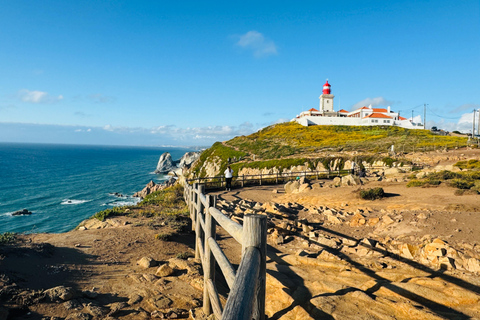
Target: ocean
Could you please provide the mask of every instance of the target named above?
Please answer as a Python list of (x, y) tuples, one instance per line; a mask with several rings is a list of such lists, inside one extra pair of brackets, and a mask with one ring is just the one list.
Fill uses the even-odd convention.
[[(0, 143), (0, 232), (31, 233), (47, 232), (56, 233), (72, 230), (82, 221), (99, 211), (116, 206), (133, 205), (139, 201), (131, 195), (143, 188), (150, 180), (160, 183), (166, 180), (167, 176), (153, 173), (161, 154), (168, 151), (174, 160), (179, 159), (184, 153), (193, 150), (180, 148), (102, 146), (33, 144)], [(25, 209), (34, 212), (30, 215), (12, 216), (12, 213)]]

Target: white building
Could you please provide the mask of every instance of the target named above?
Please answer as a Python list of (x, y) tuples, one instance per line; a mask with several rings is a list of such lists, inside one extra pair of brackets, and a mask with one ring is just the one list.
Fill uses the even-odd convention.
[(312, 108), (307, 111), (303, 111), (293, 120), (305, 126), (316, 125), (340, 125), (361, 126), (384, 125), (397, 126), (410, 129), (423, 129), (423, 124), (419, 123), (414, 123), (409, 119), (400, 116), (400, 114), (391, 110), (390, 107), (384, 108), (374, 108), (370, 105), (369, 107), (363, 107), (350, 112), (342, 109), (338, 111), (334, 111), (333, 102), (334, 96), (331, 92), (331, 86), (327, 80), (323, 87), (323, 94), (319, 97), (320, 101), (319, 110)]

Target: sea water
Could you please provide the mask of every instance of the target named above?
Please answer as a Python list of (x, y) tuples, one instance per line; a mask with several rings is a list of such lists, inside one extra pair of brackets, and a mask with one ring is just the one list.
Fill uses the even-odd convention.
[[(168, 176), (153, 173), (160, 155), (165, 152), (170, 152), (174, 160), (178, 159), (186, 152), (192, 150), (180, 148), (138, 147), (64, 145), (0, 143), (0, 233), (7, 232), (25, 233), (40, 232), (65, 232), (73, 229), (83, 220), (102, 210), (116, 206), (132, 205), (140, 200), (132, 195), (142, 189), (151, 180), (158, 184), (166, 180)], [(34, 212), (30, 215), (13, 216), (12, 213), (25, 209)]]

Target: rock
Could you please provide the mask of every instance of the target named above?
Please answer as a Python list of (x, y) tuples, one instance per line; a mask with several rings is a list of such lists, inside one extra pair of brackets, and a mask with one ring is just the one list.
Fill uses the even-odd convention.
[(350, 174), (341, 178), (341, 185), (344, 186), (354, 186), (361, 185), (362, 183), (359, 177)]
[(290, 181), (285, 184), (284, 188), (286, 193), (292, 193), (297, 192), (300, 186), (300, 182), (297, 180), (293, 181)]
[(170, 152), (166, 152), (161, 155), (157, 164), (156, 171), (155, 169), (154, 173), (167, 173), (173, 169), (175, 169), (175, 168)]
[(127, 304), (131, 306), (137, 303), (138, 303), (143, 300), (143, 297), (139, 295), (134, 293), (134, 294), (129, 295), (129, 299), (127, 303)]
[(12, 212), (12, 216), (27, 215), (31, 215), (32, 213), (32, 212), (26, 209), (22, 209), (24, 210), (17, 211), (13, 213)]
[(465, 259), (463, 264), (465, 269), (471, 272), (478, 273), (480, 273), (480, 260), (479, 260), (475, 258), (471, 258), (469, 259)]
[(157, 270), (155, 274), (157, 276), (162, 277), (166, 277), (172, 275), (174, 272), (173, 268), (172, 268), (167, 264), (162, 264)]
[(186, 152), (179, 161), (178, 165), (176, 165), (180, 168), (189, 168), (200, 156), (201, 152)]
[(335, 177), (333, 180), (333, 185), (338, 186), (340, 186), (342, 181), (343, 180), (339, 177)]
[(88, 320), (92, 319), (92, 315), (91, 315), (87, 313), (73, 313), (75, 314), (71, 314), (66, 317), (65, 320)]
[(144, 198), (148, 195), (152, 193), (157, 191), (162, 190), (167, 187), (172, 185), (176, 182), (176, 178), (171, 178), (163, 184), (156, 184), (152, 181), (149, 182), (141, 191), (137, 192), (132, 196), (136, 197)]
[(107, 314), (110, 316), (114, 315), (119, 311), (124, 308), (128, 306), (129, 305), (125, 302), (115, 302), (108, 305), (106, 305), (110, 308), (110, 312)]
[(389, 215), (384, 215), (381, 219), (383, 224), (385, 225), (389, 225), (395, 222), (394, 221)]
[(300, 193), (305, 191), (310, 190), (312, 189), (310, 185), (311, 184), (305, 183), (303, 185), (302, 183), (299, 187), (298, 192)]
[(149, 282), (153, 282), (157, 280), (158, 279), (155, 275), (151, 274), (144, 274), (142, 275), (145, 280)]
[(110, 310), (104, 307), (98, 306), (91, 303), (89, 303), (86, 307), (86, 311), (88, 311), (91, 315), (95, 317), (100, 318), (104, 317)]
[(64, 302), (63, 305), (64, 306), (66, 310), (81, 310), (83, 309), (83, 305), (79, 302), (76, 300), (71, 300)]
[(137, 265), (138, 265), (143, 268), (147, 269), (148, 268), (153, 267), (157, 265), (157, 262), (153, 259), (150, 257), (142, 257), (141, 259), (137, 261)]
[(84, 296), (90, 299), (95, 299), (98, 295), (98, 293), (92, 290), (91, 291), (87, 290), (82, 292), (83, 296)]
[(359, 213), (355, 213), (350, 222), (350, 226), (353, 227), (357, 227), (362, 226), (366, 224), (366, 220), (364, 216)]
[(76, 293), (74, 289), (70, 287), (60, 286), (56, 286), (58, 287), (51, 288), (44, 291), (44, 294), (53, 302), (61, 300), (66, 301), (70, 300), (75, 297)]
[(153, 297), (147, 301), (149, 302), (149, 303), (153, 308), (160, 309), (165, 309), (169, 307), (173, 301), (168, 298), (168, 297), (160, 295), (161, 296)]

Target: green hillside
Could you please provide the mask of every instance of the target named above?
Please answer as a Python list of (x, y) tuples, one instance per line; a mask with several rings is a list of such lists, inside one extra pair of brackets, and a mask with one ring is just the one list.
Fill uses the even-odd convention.
[(195, 176), (206, 176), (202, 167), (206, 161), (216, 161), (222, 173), (228, 162), (228, 158), (232, 159), (241, 157), (242, 161), (233, 164), (235, 170), (244, 167), (269, 168), (275, 166), (283, 168), (308, 162), (315, 163), (319, 161), (325, 162), (333, 156), (348, 159), (354, 150), (358, 158), (368, 158), (372, 161), (385, 158), (392, 145), (397, 153), (403, 153), (462, 147), (467, 146), (467, 137), (443, 136), (432, 133), (427, 130), (415, 130), (389, 126), (314, 126), (306, 127), (294, 122), (288, 122), (270, 126), (248, 136), (239, 136), (222, 143), (218, 142), (204, 152), (200, 159), (192, 169)]

